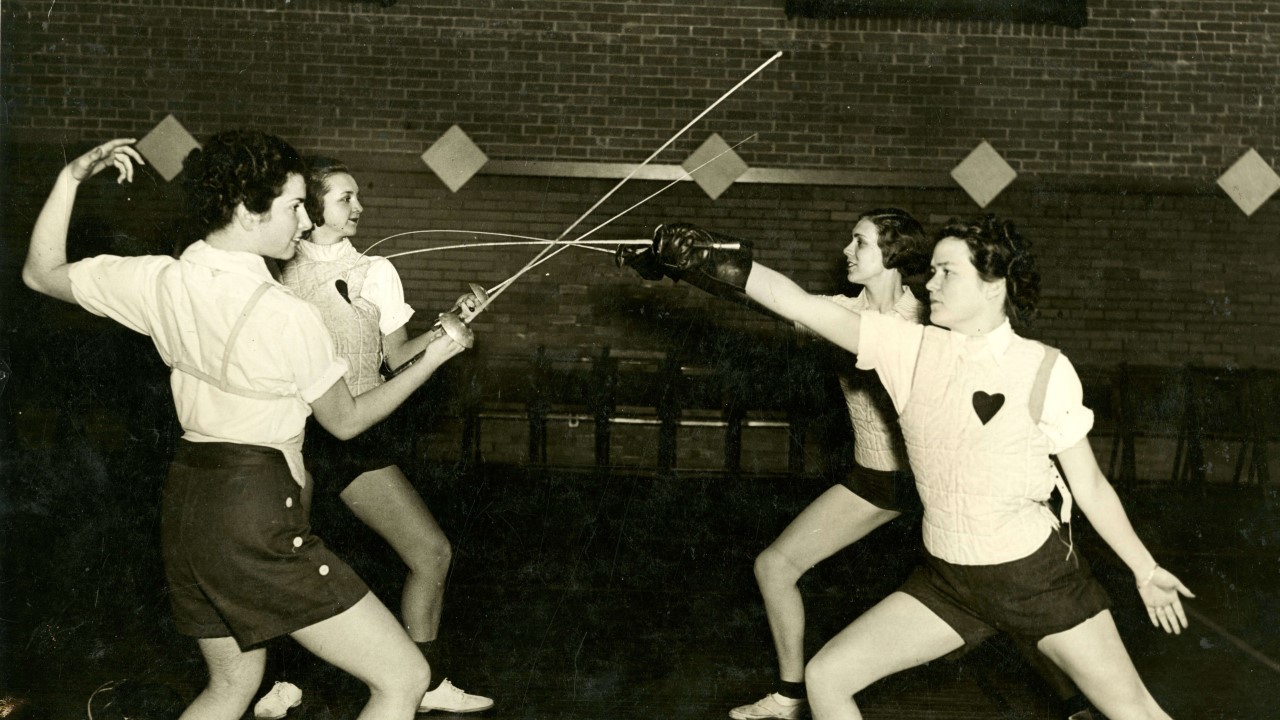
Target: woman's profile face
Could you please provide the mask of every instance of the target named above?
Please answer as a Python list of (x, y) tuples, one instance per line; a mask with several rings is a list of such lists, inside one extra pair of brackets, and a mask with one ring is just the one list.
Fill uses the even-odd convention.
[(862, 284), (884, 272), (883, 255), (879, 245), (879, 234), (875, 224), (868, 219), (863, 219), (854, 226), (850, 243), (843, 250), (847, 260), (847, 278), (850, 283)]
[(322, 223), (318, 224), (310, 240), (319, 244), (330, 244), (356, 235), (358, 231), (358, 223), (363, 212), (363, 207), (359, 200), (359, 186), (349, 173), (336, 173), (324, 179), (326, 190), (323, 197)]
[(935, 246), (931, 263), (931, 277), (925, 287), (929, 294), (931, 323), (962, 332), (974, 330), (974, 321), (980, 320), (988, 309), (992, 283), (982, 279), (972, 262), (970, 250), (965, 242), (953, 237), (941, 239)]
[(305, 182), (301, 175), (289, 174), (280, 195), (276, 197), (268, 211), (259, 216), (260, 248), (259, 254), (281, 260), (288, 260), (292, 258), (304, 233), (311, 229), (312, 223), (304, 208), (305, 194)]

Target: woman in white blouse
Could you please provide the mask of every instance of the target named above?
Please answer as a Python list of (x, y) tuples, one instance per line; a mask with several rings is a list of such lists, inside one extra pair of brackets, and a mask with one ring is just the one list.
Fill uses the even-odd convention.
[[(1179, 595), (1192, 595), (1174, 575), (1158, 565), (1134, 531), (1115, 492), (1098, 467), (1087, 437), (1093, 414), (1083, 406), (1081, 384), (1071, 364), (1055, 350), (1016, 335), (1009, 322), (1030, 320), (1038, 298), (1039, 276), (1028, 244), (1011, 224), (988, 216), (969, 222), (951, 222), (937, 234), (928, 289), (933, 328), (879, 314), (854, 312), (809, 293), (777, 272), (751, 261), (750, 250), (730, 250), (714, 245), (704, 230), (688, 225), (663, 225), (655, 235), (653, 251), (659, 264), (674, 276), (704, 275), (713, 284), (734, 286), (768, 309), (809, 328), (858, 357), (858, 367), (875, 371), (894, 401), (924, 508), (923, 529), (928, 558), (900, 589), (862, 615), (827, 644), (806, 666), (805, 677), (812, 714), (818, 719), (862, 717), (852, 696), (880, 678), (945, 655), (958, 655), (996, 632), (1006, 632), (1032, 643), (1068, 674), (1109, 719), (1167, 718), (1140, 679), (1116, 629), (1105, 594), (1047, 503), (1055, 485), (1065, 498), (1060, 520), (1068, 520), (1073, 498), (1099, 534), (1131, 570), (1152, 623), (1176, 634), (1187, 626)], [(1071, 487), (1052, 470), (1055, 454)]]

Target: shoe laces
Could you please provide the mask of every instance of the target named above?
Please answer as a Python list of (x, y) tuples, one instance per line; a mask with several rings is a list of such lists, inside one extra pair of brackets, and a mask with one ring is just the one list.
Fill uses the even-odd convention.
[(442, 680), (441, 684), (432, 692), (434, 693), (443, 691), (446, 693), (456, 695), (465, 695), (466, 693), (461, 689), (454, 685), (446, 678)]

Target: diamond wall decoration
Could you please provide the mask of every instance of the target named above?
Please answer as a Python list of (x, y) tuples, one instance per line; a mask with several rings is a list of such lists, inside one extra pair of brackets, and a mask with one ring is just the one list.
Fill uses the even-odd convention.
[(458, 125), (454, 125), (439, 138), (420, 158), (449, 188), (452, 192), (456, 192), (464, 185), (488, 162), (488, 158)]
[(1013, 169), (985, 139), (962, 161), (951, 172), (951, 176), (956, 183), (960, 185), (979, 206), (984, 208), (1016, 178), (1017, 174)]
[(698, 149), (685, 159), (681, 166), (686, 171), (711, 199), (716, 199), (750, 168), (718, 134), (713, 133)]
[(1240, 208), (1247, 215), (1251, 215), (1275, 193), (1280, 189), (1280, 177), (1252, 147), (1218, 178), (1217, 183)]
[(170, 181), (182, 171), (182, 162), (191, 151), (201, 146), (171, 113), (137, 143), (136, 148), (143, 157), (166, 181)]

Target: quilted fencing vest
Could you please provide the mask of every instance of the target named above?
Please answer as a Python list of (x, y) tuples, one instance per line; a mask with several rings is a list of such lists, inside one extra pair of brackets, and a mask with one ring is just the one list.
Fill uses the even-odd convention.
[[(839, 371), (839, 381), (855, 436), (854, 453), (856, 462), (859, 466), (878, 471), (896, 471), (909, 469), (906, 448), (900, 431), (897, 413), (892, 401), (874, 371), (857, 370), (851, 356), (847, 366)], [(908, 290), (889, 314), (911, 322), (919, 322), (920, 304)], [(849, 310), (870, 311), (861, 294), (856, 299), (845, 296), (826, 296), (833, 301)]]
[(909, 469), (905, 444), (900, 431), (896, 411), (890, 398), (874, 372), (850, 369), (840, 373), (839, 380), (855, 436), (854, 453), (856, 462), (859, 466), (878, 471), (895, 471)]
[(989, 565), (1023, 558), (1033, 553), (1059, 524), (1047, 501), (1056, 484), (1064, 494), (1064, 513), (1069, 517), (1069, 493), (1053, 469), (1050, 440), (1038, 427), (1039, 410), (1032, 407), (1043, 402), (1043, 396), (1033, 399), (1033, 389), (1048, 373), (1041, 369), (1048, 353), (1057, 351), (1039, 343), (1015, 336), (1001, 361), (997, 363), (985, 341), (951, 344), (947, 330), (926, 328), (909, 399), (899, 420), (924, 508), (923, 535), (926, 548), (933, 556), (958, 565)]
[(281, 282), (302, 298), (318, 308), (333, 339), (337, 355), (347, 360), (349, 368), (345, 378), (352, 395), (357, 396), (380, 385), (382, 381), (379, 370), (383, 355), (379, 308), (360, 294), (372, 262), (352, 249), (340, 255), (325, 251), (324, 246), (315, 246), (305, 242), (300, 244), (297, 257), (286, 265), (282, 273)]

